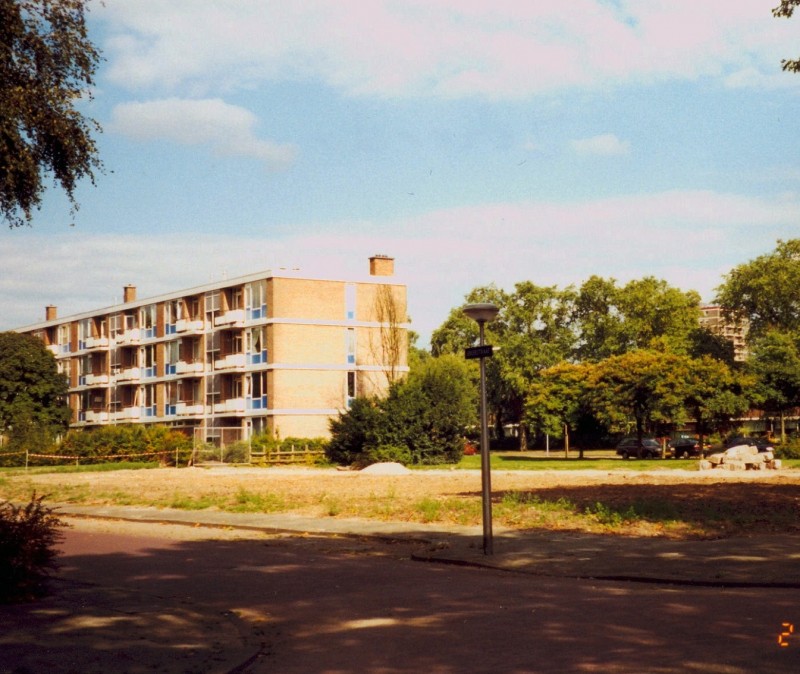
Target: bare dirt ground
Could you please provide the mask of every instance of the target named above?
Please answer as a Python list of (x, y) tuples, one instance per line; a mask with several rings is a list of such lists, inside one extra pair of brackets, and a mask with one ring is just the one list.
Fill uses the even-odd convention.
[[(331, 469), (217, 467), (57, 474), (17, 474), (0, 485), (1, 497), (21, 499), (33, 492), (48, 494), (51, 502), (156, 506), (189, 509), (222, 509), (246, 512), (285, 512), (324, 517), (350, 517), (475, 525), (480, 523), (480, 472), (457, 470), (414, 471), (404, 475), (376, 475)], [(800, 470), (730, 472), (726, 471), (655, 470), (494, 471), (491, 478), (496, 523), (515, 528), (575, 529), (640, 535), (684, 537), (691, 536), (713, 537), (762, 533), (800, 533)]]

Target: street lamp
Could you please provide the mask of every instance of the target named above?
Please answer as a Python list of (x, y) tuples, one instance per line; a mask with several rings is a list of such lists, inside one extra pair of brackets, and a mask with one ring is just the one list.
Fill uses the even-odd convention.
[(481, 460), (483, 530), (483, 546), (484, 554), (493, 555), (490, 460), (488, 434), (485, 363), (485, 357), (491, 357), (492, 347), (484, 344), (484, 328), (486, 323), (494, 320), (499, 311), (498, 307), (490, 303), (469, 304), (463, 308), (463, 313), (468, 317), (476, 321), (479, 326), (479, 346), (466, 349), (466, 358), (478, 358), (480, 365), (480, 406), (481, 428), (481, 446), (480, 450)]

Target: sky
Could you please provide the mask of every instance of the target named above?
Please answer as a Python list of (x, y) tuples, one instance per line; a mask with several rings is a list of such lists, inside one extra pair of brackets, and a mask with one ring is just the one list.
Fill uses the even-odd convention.
[(593, 274), (625, 283), (651, 275), (711, 302), (729, 270), (773, 250), (778, 240), (800, 237), (800, 136), (793, 124), (800, 99), (800, 75), (781, 72), (781, 59), (800, 57), (800, 17), (779, 20), (770, 13), (779, 0), (166, 0), (91, 0), (89, 35), (104, 55), (91, 96), (80, 102), (80, 111), (103, 126), (97, 142), (106, 171), (77, 189), (80, 209), (73, 219), (64, 194), (52, 187), (29, 228), (0, 228), (0, 330), (43, 322), (45, 305), (56, 304), (60, 317), (119, 303), (124, 285), (134, 284), (143, 298), (263, 270), (298, 269), (303, 276), (331, 278), (363, 278), (372, 253), (394, 256), (397, 282), (407, 283), (409, 313), (421, 347), (471, 289), (491, 283), (511, 291), (516, 282), (578, 287)]

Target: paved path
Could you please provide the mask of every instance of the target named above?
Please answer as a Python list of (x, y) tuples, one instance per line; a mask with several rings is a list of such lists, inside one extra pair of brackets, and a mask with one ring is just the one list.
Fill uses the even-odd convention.
[(58, 511), (65, 514), (149, 522), (168, 522), (195, 525), (232, 527), (268, 532), (302, 532), (326, 535), (369, 537), (387, 540), (410, 540), (422, 543), (414, 553), (416, 559), (482, 566), (548, 576), (730, 586), (764, 586), (800, 588), (800, 537), (787, 535), (775, 535), (741, 538), (681, 541), (665, 539), (554, 532), (521, 532), (517, 530), (494, 529), (494, 555), (483, 555), (482, 528), (338, 518), (317, 518), (286, 514), (244, 514), (213, 511), (187, 511), (118, 506), (98, 507), (59, 505)]
[[(777, 643), (785, 622), (800, 625), (800, 589), (796, 588), (798, 555), (788, 539), (738, 541), (738, 548), (687, 542), (683, 548), (646, 547), (653, 542), (566, 535), (514, 535), (499, 530), (491, 559), (481, 554), (481, 531), (347, 520), (132, 509), (63, 508), (61, 512), (136, 520), (141, 524), (101, 533), (78, 527), (68, 530), (63, 546), (63, 565), (50, 596), (36, 603), (0, 608), (0, 674), (133, 674), (156, 672), (171, 674), (362, 673), (559, 673), (563, 672), (777, 674), (800, 672), (800, 634)], [(158, 534), (173, 518), (183, 525), (239, 527), (255, 536), (249, 540), (176, 540)], [(625, 582), (588, 579), (621, 568), (638, 580), (655, 581), (654, 568), (669, 582)], [(737, 581), (766, 584), (759, 587), (736, 587)], [(411, 556), (449, 564), (412, 561)], [(683, 578), (678, 570), (699, 569)], [(650, 558), (650, 572), (639, 569)], [(796, 574), (786, 584), (782, 574)]]

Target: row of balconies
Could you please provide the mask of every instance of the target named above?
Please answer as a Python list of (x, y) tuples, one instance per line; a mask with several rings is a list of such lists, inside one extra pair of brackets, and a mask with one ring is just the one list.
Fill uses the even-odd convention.
[[(249, 411), (266, 409), (267, 397), (263, 396), (258, 398), (232, 398), (206, 406), (202, 403), (182, 402), (166, 406), (164, 417), (197, 417), (213, 411), (214, 414), (242, 414)], [(101, 424), (115, 422), (135, 422), (148, 417), (157, 416), (155, 407), (139, 406), (132, 406), (113, 412), (93, 410), (87, 410), (79, 412), (79, 421), (91, 424)]]

